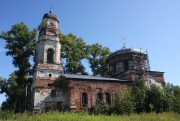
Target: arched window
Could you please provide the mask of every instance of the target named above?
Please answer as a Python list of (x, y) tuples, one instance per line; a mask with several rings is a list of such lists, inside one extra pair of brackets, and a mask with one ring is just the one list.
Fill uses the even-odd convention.
[(106, 103), (110, 105), (111, 103), (111, 98), (110, 93), (106, 92), (105, 97), (106, 95)]
[(54, 53), (52, 49), (48, 49), (47, 52), (47, 63), (53, 63), (53, 57)]
[(102, 93), (98, 93), (97, 96), (97, 100), (101, 102), (103, 101), (103, 97)]
[(87, 107), (88, 105), (88, 97), (87, 93), (82, 93), (82, 107)]

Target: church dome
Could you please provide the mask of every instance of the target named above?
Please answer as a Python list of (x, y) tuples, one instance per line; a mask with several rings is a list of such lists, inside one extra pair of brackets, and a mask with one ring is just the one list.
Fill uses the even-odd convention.
[(143, 50), (141, 49), (129, 48), (124, 44), (122, 48), (121, 49), (116, 51), (116, 52), (111, 53), (108, 58), (109, 59), (115, 57), (115, 56), (129, 53), (135, 53), (148, 54)]
[(48, 13), (44, 14), (43, 19), (46, 18), (50, 18), (55, 20), (59, 22), (57, 16), (56, 15), (51, 13), (51, 10), (50, 13)]

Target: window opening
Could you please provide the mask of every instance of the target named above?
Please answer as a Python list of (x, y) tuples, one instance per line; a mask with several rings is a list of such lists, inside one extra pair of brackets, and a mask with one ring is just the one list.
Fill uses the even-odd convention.
[(110, 93), (107, 92), (105, 95), (106, 95), (106, 103), (110, 105), (111, 104), (111, 100)]
[(49, 74), (49, 77), (52, 77), (52, 74)]
[(82, 93), (82, 107), (87, 107), (88, 103), (88, 97), (87, 93)]
[(133, 70), (134, 68), (134, 66), (133, 61), (128, 61), (129, 70)]
[(124, 61), (124, 69), (125, 71), (129, 70), (129, 66), (128, 63), (129, 65), (128, 61)]
[(119, 62), (118, 64), (117, 62), (116, 69), (116, 74), (124, 72), (124, 67), (123, 62)]
[(102, 93), (98, 93), (97, 96), (98, 101), (101, 101), (102, 103), (103, 98)]
[(49, 87), (53, 86), (53, 84), (48, 84)]
[(47, 52), (47, 63), (53, 63), (53, 57), (54, 53), (52, 49), (48, 49)]

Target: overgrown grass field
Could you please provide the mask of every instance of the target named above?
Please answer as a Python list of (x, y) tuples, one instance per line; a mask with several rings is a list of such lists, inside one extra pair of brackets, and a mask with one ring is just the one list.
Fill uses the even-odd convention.
[(42, 114), (30, 115), (28, 113), (20, 114), (16, 114), (8, 112), (0, 112), (0, 121), (5, 121), (3, 120), (12, 121), (180, 121), (180, 115), (176, 113), (168, 112), (156, 114), (156, 113), (137, 114), (125, 115), (121, 116), (113, 115), (109, 116), (105, 115), (90, 115), (86, 113), (78, 113), (64, 112), (66, 113), (58, 112), (50, 112)]

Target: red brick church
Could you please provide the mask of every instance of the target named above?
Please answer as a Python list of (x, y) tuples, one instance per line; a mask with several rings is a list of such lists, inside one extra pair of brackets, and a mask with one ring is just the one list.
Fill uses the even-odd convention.
[(59, 22), (57, 16), (51, 13), (46, 13), (43, 17), (42, 21), (39, 27), (39, 33), (38, 40), (36, 44), (36, 53), (37, 51), (36, 60), (36, 66), (34, 76), (32, 91), (32, 100), (31, 109), (35, 111), (45, 112), (51, 110), (83, 110), (94, 105), (97, 100), (101, 101), (110, 105), (113, 104), (114, 97), (116, 89), (121, 89), (133, 86), (134, 82), (139, 79), (143, 79), (147, 85), (153, 84), (160, 85), (164, 81), (163, 72), (155, 71), (150, 71), (148, 55), (144, 50), (138, 49), (129, 48), (124, 45), (120, 50), (118, 50), (110, 55), (107, 60), (111, 74), (111, 78), (107, 77), (93, 76), (82, 75), (72, 74), (64, 74), (62, 66), (60, 60), (60, 54), (61, 48), (59, 36), (58, 26)]

